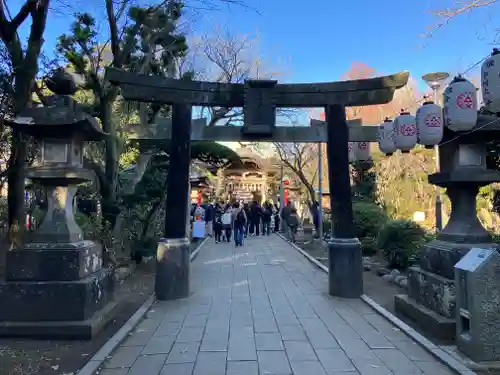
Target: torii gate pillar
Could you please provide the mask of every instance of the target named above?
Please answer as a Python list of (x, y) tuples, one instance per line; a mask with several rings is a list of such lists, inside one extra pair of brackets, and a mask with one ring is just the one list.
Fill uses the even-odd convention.
[(331, 105), (325, 107), (327, 130), (327, 151), (331, 214), (331, 219), (334, 237), (330, 238), (327, 244), (329, 264), (329, 295), (347, 298), (357, 298), (363, 294), (363, 280), (362, 249), (360, 241), (354, 237), (354, 227), (349, 169), (348, 150), (349, 132), (344, 105)]

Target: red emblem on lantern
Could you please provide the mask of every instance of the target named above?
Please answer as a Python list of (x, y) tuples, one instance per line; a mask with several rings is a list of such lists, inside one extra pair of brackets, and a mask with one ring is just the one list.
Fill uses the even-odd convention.
[(430, 114), (425, 118), (425, 122), (426, 126), (431, 127), (440, 127), (441, 121), (441, 117), (434, 114)]
[(363, 149), (363, 150), (368, 148), (368, 143), (366, 142), (360, 142), (358, 145), (359, 149)]
[(353, 151), (353, 147), (352, 143), (348, 143), (348, 151), (351, 152)]
[(416, 126), (412, 124), (404, 124), (400, 126), (400, 134), (403, 136), (414, 136), (416, 133)]
[(469, 92), (465, 92), (460, 94), (457, 98), (456, 103), (457, 101), (457, 106), (462, 109), (469, 109), (473, 108), (473, 93)]

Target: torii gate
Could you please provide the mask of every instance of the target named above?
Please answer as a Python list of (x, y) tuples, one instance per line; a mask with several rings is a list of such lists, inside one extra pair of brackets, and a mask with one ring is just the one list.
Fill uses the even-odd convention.
[[(121, 88), (121, 95), (127, 100), (172, 105), (171, 145), (166, 204), (165, 237), (158, 244), (155, 292), (158, 299), (162, 300), (182, 298), (189, 294), (190, 243), (186, 237), (187, 197), (189, 186), (190, 144), (192, 133), (205, 139), (234, 140), (288, 141), (305, 142), (326, 142), (331, 200), (331, 209), (334, 237), (328, 242), (329, 258), (329, 293), (335, 297), (358, 298), (363, 292), (363, 273), (361, 243), (354, 236), (352, 204), (348, 157), (348, 141), (371, 141), (375, 139), (376, 128), (349, 126), (345, 113), (345, 107), (384, 104), (391, 101), (395, 90), (406, 86), (409, 76), (407, 72), (376, 78), (326, 83), (279, 84), (274, 80), (250, 80), (240, 84), (177, 80), (137, 74), (114, 68), (106, 68), (106, 79)], [(243, 127), (221, 127), (205, 128), (199, 125), (192, 127), (192, 105), (230, 107), (243, 107), (244, 122)], [(306, 128), (290, 127), (276, 127), (276, 107), (301, 108), (324, 107), (326, 116), (325, 123)]]

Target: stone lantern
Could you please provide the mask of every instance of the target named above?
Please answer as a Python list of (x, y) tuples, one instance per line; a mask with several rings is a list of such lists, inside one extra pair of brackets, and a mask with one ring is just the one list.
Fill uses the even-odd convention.
[[(396, 296), (395, 304), (396, 312), (412, 319), (435, 337), (448, 340), (455, 337), (457, 316), (456, 303), (456, 295), (462, 292), (455, 282), (455, 266), (459, 260), (473, 248), (489, 249), (496, 248), (491, 235), (483, 226), (477, 217), (476, 208), (476, 197), (481, 187), (500, 181), (500, 172), (488, 168), (486, 163), (487, 149), (487, 142), (499, 137), (498, 123), (495, 116), (479, 116), (476, 127), (479, 131), (468, 133), (458, 133), (445, 128), (443, 141), (439, 148), (440, 172), (430, 175), (428, 179), (431, 184), (444, 188), (451, 201), (451, 213), (448, 223), (437, 235), (436, 239), (426, 244), (421, 253), (418, 265), (409, 269), (408, 280), (408, 294)], [(477, 309), (481, 306), (474, 306), (470, 309)]]
[(38, 140), (41, 146), (35, 166), (27, 169), (27, 177), (44, 187), (47, 197), (47, 211), (42, 223), (35, 231), (26, 234), (22, 247), (7, 253), (6, 282), (0, 285), (0, 302), (9, 309), (0, 309), (0, 335), (19, 336), (41, 336), (89, 339), (113, 317), (114, 270), (102, 267), (102, 246), (92, 241), (84, 240), (82, 231), (75, 221), (73, 199), (76, 192), (76, 185), (95, 179), (94, 173), (83, 168), (83, 147), (85, 141), (99, 141), (105, 137), (96, 120), (80, 110), (70, 95), (75, 94), (76, 88), (71, 76), (62, 71), (56, 71), (46, 84), (56, 94), (48, 98), (48, 106), (27, 109), (11, 122), (10, 126)]

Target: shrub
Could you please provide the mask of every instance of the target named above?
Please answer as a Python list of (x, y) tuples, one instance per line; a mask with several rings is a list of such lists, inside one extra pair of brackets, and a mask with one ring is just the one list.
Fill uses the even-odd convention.
[(135, 244), (131, 257), (137, 264), (140, 264), (145, 257), (151, 257), (156, 255), (158, 243), (157, 239), (150, 237), (145, 237), (135, 241)]
[(364, 255), (374, 255), (377, 251), (377, 246), (376, 239), (380, 230), (388, 220), (388, 218), (385, 212), (381, 207), (374, 203), (368, 202), (357, 202), (353, 204), (353, 211), (355, 231), (355, 235), (361, 242)]
[(379, 233), (377, 244), (379, 248), (383, 250), (385, 258), (388, 262), (388, 268), (406, 269), (417, 261), (419, 256), (421, 246), (428, 240), (425, 230), (420, 226), (414, 222), (409, 220), (391, 220), (385, 224)]

